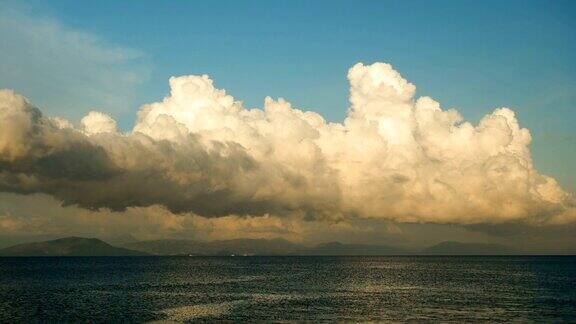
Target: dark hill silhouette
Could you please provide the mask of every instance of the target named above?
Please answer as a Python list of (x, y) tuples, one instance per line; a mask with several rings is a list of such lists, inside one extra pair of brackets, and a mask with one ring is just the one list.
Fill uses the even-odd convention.
[(0, 256), (136, 256), (147, 255), (147, 253), (116, 247), (98, 239), (94, 238), (68, 237), (54, 240), (32, 243), (20, 244), (8, 247), (0, 250)]

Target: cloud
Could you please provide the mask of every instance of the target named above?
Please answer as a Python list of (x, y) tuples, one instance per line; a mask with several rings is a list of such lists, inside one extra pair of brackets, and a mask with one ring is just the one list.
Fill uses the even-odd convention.
[(531, 138), (528, 129), (521, 128), (512, 109), (498, 108), (486, 116), (476, 125), (465, 122), (455, 109), (444, 110), (430, 97), (415, 98), (416, 88), (389, 65), (382, 63), (367, 65), (358, 63), (349, 70), (351, 107), (344, 123), (328, 123), (319, 114), (294, 108), (286, 100), (266, 98), (263, 109), (247, 109), (223, 90), (217, 89), (207, 75), (170, 78), (170, 94), (161, 101), (141, 106), (133, 131), (118, 133), (114, 120), (102, 113), (92, 112), (76, 128), (63, 119), (48, 118), (24, 98), (10, 90), (0, 91), (0, 190), (21, 193), (43, 193), (51, 195), (65, 203), (92, 209), (105, 208), (118, 211), (128, 208), (160, 205), (174, 213), (191, 213), (203, 217), (256, 216), (293, 217), (318, 221), (331, 220), (373, 219), (402, 222), (474, 224), (485, 223), (525, 222), (535, 224), (573, 222), (576, 218), (574, 198), (560, 187), (554, 179), (539, 173), (533, 166), (529, 149)]
[(488, 242), (504, 244), (525, 251), (537, 253), (573, 253), (576, 245), (575, 224), (533, 226), (521, 223), (484, 224), (467, 225), (396, 223), (378, 219), (349, 219), (345, 221), (333, 222), (306, 220), (301, 215), (281, 216), (266, 215), (262, 216), (241, 216), (231, 215), (222, 217), (208, 218), (189, 213), (175, 214), (161, 206), (131, 207), (122, 212), (116, 212), (105, 209), (89, 210), (72, 206), (63, 207), (52, 197), (43, 194), (23, 195), (0, 192), (0, 247), (18, 243), (51, 239), (67, 236), (97, 237), (112, 242), (124, 242), (132, 240), (151, 240), (167, 238), (202, 240), (224, 240), (240, 238), (282, 238), (307, 244), (314, 244), (336, 241), (353, 243), (384, 244), (418, 250), (448, 240), (467, 242)]
[(63, 24), (53, 17), (41, 15), (22, 4), (16, 4), (9, 1), (0, 3), (0, 72), (0, 87), (9, 87), (25, 93), (43, 106), (47, 112), (60, 114), (76, 119), (95, 107), (101, 107), (118, 112), (126, 112), (130, 108), (137, 86), (147, 79), (149, 69), (144, 54), (136, 50), (107, 43), (94, 34), (75, 29)]
[(450, 225), (415, 224), (394, 224), (384, 220), (351, 220), (336, 222), (308, 220), (301, 215), (281, 216), (266, 215), (262, 216), (243, 216), (231, 215), (222, 217), (208, 218), (189, 213), (177, 214), (172, 213), (162, 206), (138, 207), (131, 207), (122, 212), (116, 212), (105, 209), (89, 210), (72, 206), (63, 207), (52, 197), (43, 194), (23, 195), (0, 192), (0, 246), (39, 238), (46, 239), (67, 236), (76, 236), (97, 237), (114, 241), (123, 240), (128, 236), (141, 240), (168, 238), (181, 238), (199, 240), (225, 240), (241, 238), (266, 239), (283, 238), (295, 242), (315, 244), (333, 241), (388, 244), (417, 248), (434, 244), (441, 240), (449, 239), (467, 241), (479, 241), (492, 239), (484, 235)]
[[(83, 129), (87, 134), (92, 135), (102, 133), (116, 133), (117, 129), (116, 121), (109, 116), (100, 112), (90, 111), (88, 115), (81, 119), (81, 124)], [(67, 127), (68, 125), (63, 126), (58, 127)]]

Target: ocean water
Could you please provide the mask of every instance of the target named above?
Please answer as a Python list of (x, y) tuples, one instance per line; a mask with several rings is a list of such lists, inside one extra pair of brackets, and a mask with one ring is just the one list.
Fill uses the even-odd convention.
[(576, 257), (93, 257), (57, 258), (0, 258), (0, 322), (63, 322), (246, 321), (403, 321), (414, 320), (526, 322), (576, 322)]

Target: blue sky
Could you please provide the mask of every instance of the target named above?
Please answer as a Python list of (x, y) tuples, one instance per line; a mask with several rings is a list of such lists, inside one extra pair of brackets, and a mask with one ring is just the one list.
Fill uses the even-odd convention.
[[(344, 119), (348, 104), (347, 69), (357, 62), (371, 63), (377, 61), (390, 63), (407, 79), (417, 86), (417, 96), (428, 95), (439, 101), (444, 108), (456, 107), (466, 119), (475, 123), (494, 108), (505, 106), (515, 109), (523, 127), (529, 128), (533, 136), (532, 152), (538, 170), (557, 178), (568, 190), (576, 190), (576, 1), (221, 1), (217, 2), (101, 1), (61, 1), (4, 2), (0, 7), (4, 14), (0, 16), (0, 47), (6, 49), (0, 58), (0, 87), (13, 88), (28, 97), (50, 115), (62, 115), (76, 120), (90, 109), (106, 111), (117, 118), (122, 128), (129, 129), (140, 104), (160, 100), (168, 91), (168, 78), (175, 75), (208, 74), (215, 80), (216, 85), (244, 102), (246, 107), (261, 107), (264, 96), (283, 97), (299, 108), (317, 111), (332, 122)], [(16, 11), (24, 17), (7, 22), (14, 14), (6, 12)], [(61, 34), (70, 35), (64, 39), (55, 39)]]

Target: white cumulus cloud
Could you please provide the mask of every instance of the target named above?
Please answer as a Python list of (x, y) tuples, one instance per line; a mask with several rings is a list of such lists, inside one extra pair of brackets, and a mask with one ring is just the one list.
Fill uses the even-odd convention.
[(470, 224), (521, 221), (533, 223), (564, 223), (576, 220), (574, 197), (560, 187), (553, 178), (540, 174), (534, 167), (529, 150), (530, 132), (519, 125), (514, 112), (508, 108), (498, 108), (483, 118), (477, 126), (464, 121), (455, 109), (442, 109), (439, 103), (428, 97), (415, 98), (416, 88), (389, 65), (382, 63), (367, 65), (358, 63), (349, 70), (351, 104), (347, 118), (341, 123), (328, 123), (320, 114), (295, 108), (283, 99), (266, 98), (262, 109), (248, 109), (223, 90), (217, 89), (208, 75), (170, 78), (170, 94), (161, 101), (141, 106), (133, 131), (126, 133), (117, 132), (115, 121), (106, 115), (92, 111), (76, 129), (64, 120), (46, 117), (23, 97), (8, 90), (0, 91), (0, 190), (23, 193), (47, 193), (66, 203), (93, 209), (103, 207), (118, 211), (130, 207), (161, 205), (176, 213), (189, 212), (206, 217), (238, 216), (293, 215), (312, 220), (375, 219), (396, 221)]

